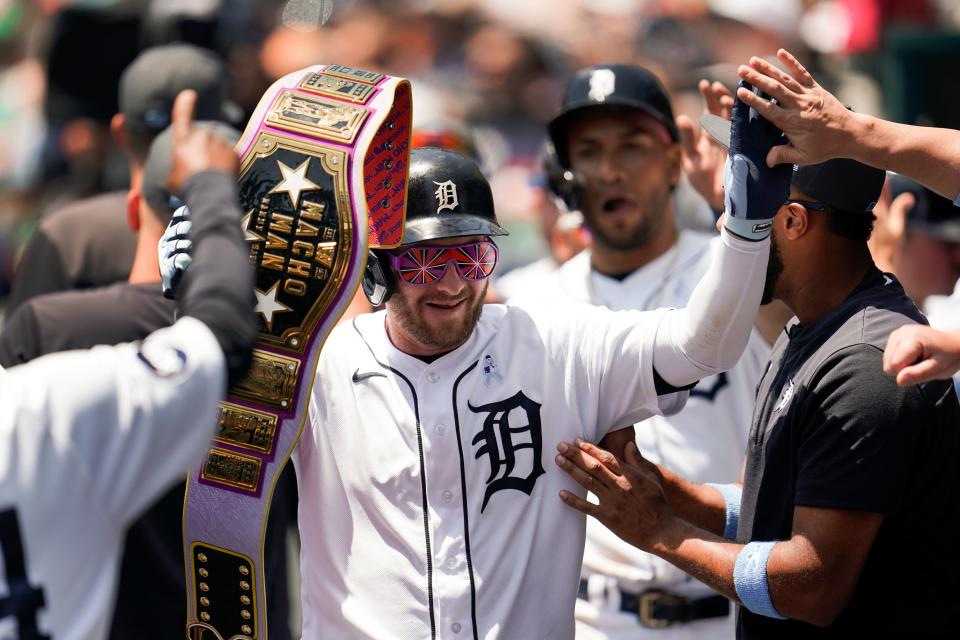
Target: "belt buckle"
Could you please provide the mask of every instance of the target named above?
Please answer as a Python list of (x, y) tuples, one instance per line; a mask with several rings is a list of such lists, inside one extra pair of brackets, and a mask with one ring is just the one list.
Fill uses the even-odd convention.
[(651, 628), (665, 628), (674, 624), (676, 620), (658, 618), (654, 617), (654, 609), (655, 605), (666, 601), (670, 604), (684, 604), (687, 600), (682, 597), (673, 595), (659, 590), (648, 590), (638, 595), (638, 616), (641, 624), (646, 627)]

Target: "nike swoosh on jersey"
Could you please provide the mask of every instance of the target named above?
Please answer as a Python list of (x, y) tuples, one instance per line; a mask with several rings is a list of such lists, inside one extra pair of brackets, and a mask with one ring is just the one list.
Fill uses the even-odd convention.
[(360, 373), (358, 368), (356, 369), (352, 376), (352, 380), (354, 383), (358, 383), (369, 378), (376, 377), (385, 377), (386, 379), (386, 374), (377, 371)]

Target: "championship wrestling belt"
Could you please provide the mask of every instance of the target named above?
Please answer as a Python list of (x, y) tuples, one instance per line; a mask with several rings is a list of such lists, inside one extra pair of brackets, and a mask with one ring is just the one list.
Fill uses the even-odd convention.
[(320, 65), (290, 74), (276, 82), (262, 98), (236, 149), (241, 156), (239, 197), (244, 216), (242, 224), (256, 272), (256, 296), (260, 330), (249, 375), (230, 390), (219, 411), (217, 434), (203, 462), (189, 477), (184, 509), (184, 545), (188, 601), (187, 636), (188, 640), (267, 640), (264, 551), (267, 516), (276, 482), (303, 429), (320, 346), (353, 297), (362, 278), (368, 248), (400, 245), (406, 208), (412, 94), (407, 80), (338, 65)]

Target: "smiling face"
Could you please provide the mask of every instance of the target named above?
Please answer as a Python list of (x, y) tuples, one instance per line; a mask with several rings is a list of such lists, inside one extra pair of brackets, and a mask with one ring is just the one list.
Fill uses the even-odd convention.
[(623, 251), (642, 247), (661, 230), (668, 219), (671, 190), (679, 178), (680, 166), (680, 150), (678, 144), (667, 144), (650, 130), (650, 118), (635, 110), (614, 108), (588, 109), (570, 122), (567, 134), (568, 155), (571, 168), (582, 176), (585, 182), (584, 217), (596, 243), (611, 249)]
[[(449, 264), (441, 279), (431, 283), (419, 285), (408, 284), (394, 274), (397, 285), (395, 292), (386, 303), (387, 313), (386, 320), (388, 334), (395, 347), (411, 355), (429, 356), (451, 351), (466, 342), (472, 333), (479, 319), (489, 280), (467, 280), (460, 275), (454, 265)], [(432, 246), (449, 246), (488, 239), (484, 236), (432, 240), (421, 244)]]

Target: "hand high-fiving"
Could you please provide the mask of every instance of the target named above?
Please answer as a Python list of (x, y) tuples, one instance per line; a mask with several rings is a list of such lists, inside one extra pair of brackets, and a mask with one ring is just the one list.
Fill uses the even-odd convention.
[(239, 165), (239, 159), (228, 141), (206, 128), (194, 126), (193, 116), (197, 95), (194, 90), (184, 90), (176, 98), (172, 112), (173, 150), (171, 170), (166, 184), (172, 193), (180, 193), (183, 185), (190, 176), (206, 171), (236, 173)]
[[(722, 210), (724, 205), (723, 196), (724, 165), (727, 157), (727, 151), (709, 136), (701, 133), (699, 125), (694, 123), (687, 115), (680, 115), (675, 119), (680, 138), (682, 155), (681, 160), (683, 170), (694, 189), (703, 197), (714, 210)], [(730, 120), (734, 100), (730, 91), (719, 82), (711, 83), (705, 79), (700, 81), (698, 88), (705, 101), (704, 113), (712, 114)]]
[(789, 143), (773, 147), (765, 159), (770, 168), (780, 163), (797, 164), (816, 164), (832, 158), (844, 156), (843, 149), (848, 135), (844, 121), (854, 116), (840, 101), (817, 83), (812, 76), (796, 58), (784, 49), (779, 49), (777, 57), (788, 68), (789, 74), (761, 58), (753, 57), (748, 64), (738, 67), (738, 74), (745, 81), (764, 92), (769, 98), (745, 89), (738, 89), (737, 96), (771, 122), (787, 136)]

